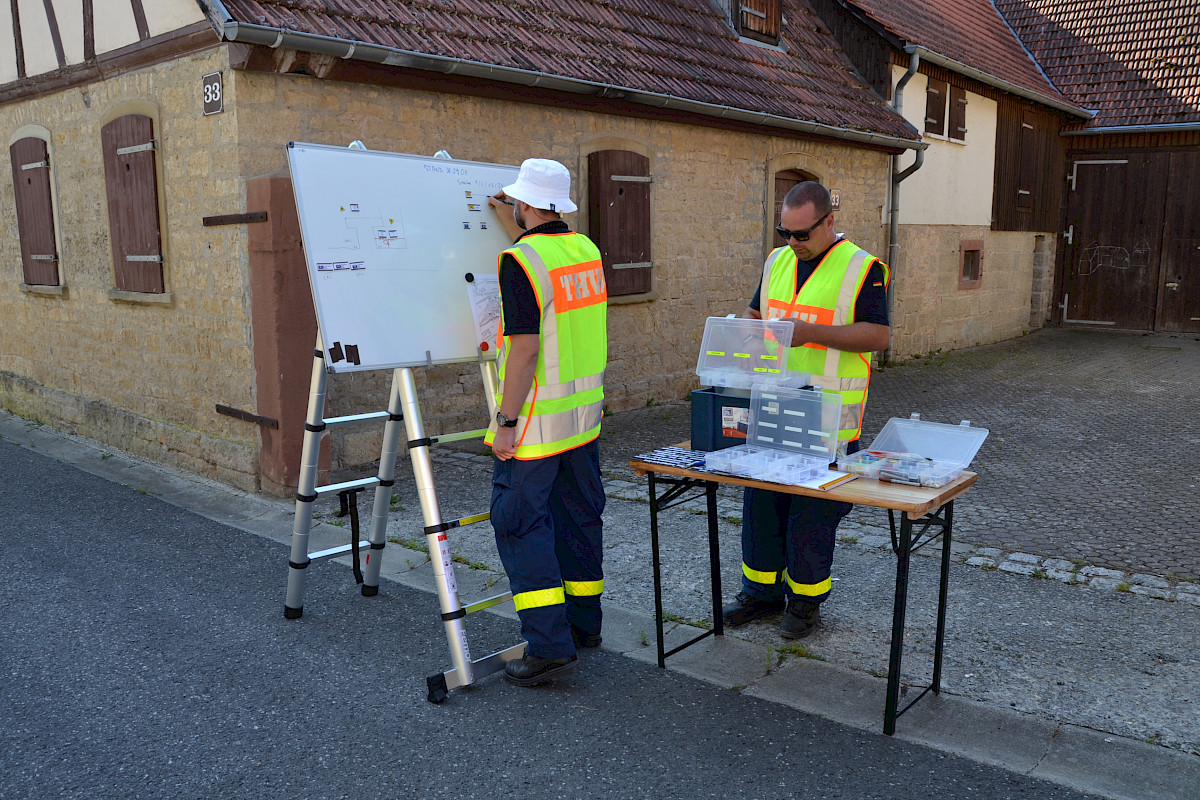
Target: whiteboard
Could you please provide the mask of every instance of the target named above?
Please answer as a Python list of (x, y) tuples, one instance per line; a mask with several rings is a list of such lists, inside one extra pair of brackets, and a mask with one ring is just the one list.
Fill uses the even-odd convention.
[(487, 203), (488, 197), (516, 180), (518, 167), (294, 142), (288, 144), (288, 155), (310, 283), (329, 372), (345, 372), (463, 362), (495, 357), (495, 341), (500, 310), (496, 266), (498, 253), (512, 244)]

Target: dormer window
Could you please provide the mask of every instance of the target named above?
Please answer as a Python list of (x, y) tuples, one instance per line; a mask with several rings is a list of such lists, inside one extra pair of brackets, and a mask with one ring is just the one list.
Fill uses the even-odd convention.
[(733, 16), (739, 34), (743, 37), (775, 45), (779, 44), (781, 28), (781, 0), (731, 0), (731, 4), (736, 12)]

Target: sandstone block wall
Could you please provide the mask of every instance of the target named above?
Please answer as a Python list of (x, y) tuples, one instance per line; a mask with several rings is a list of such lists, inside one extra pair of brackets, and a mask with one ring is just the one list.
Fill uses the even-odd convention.
[[(900, 227), (901, 252), (892, 273), (894, 299), (892, 358), (901, 359), (932, 352), (991, 343), (1018, 336), (1045, 323), (1053, 279), (1054, 237), (1048, 234), (992, 231), (985, 226), (953, 226), (916, 225)], [(983, 240), (982, 280), (977, 288), (959, 288), (960, 244), (966, 240)]]
[[(256, 489), (258, 428), (215, 412), (216, 403), (252, 410), (255, 404), (244, 232), (237, 227), (203, 227), (203, 216), (242, 212), (242, 180), (236, 155), (237, 103), (228, 96), (225, 113), (203, 117), (200, 90), (202, 75), (227, 68), (223, 47), (87, 84), (0, 107), (0, 126), (9, 144), (34, 125), (48, 130), (59, 233), (60, 278), (66, 289), (56, 294), (22, 292), (19, 242), (11, 181), (0, 181), (0, 262), (5, 265), (0, 290), (5, 346), (0, 349), (0, 404), (12, 411), (60, 426), (134, 453), (245, 488)], [(167, 297), (147, 298), (169, 303), (113, 301), (108, 295), (114, 284), (100, 129), (108, 121), (128, 113), (147, 114), (154, 120)]]

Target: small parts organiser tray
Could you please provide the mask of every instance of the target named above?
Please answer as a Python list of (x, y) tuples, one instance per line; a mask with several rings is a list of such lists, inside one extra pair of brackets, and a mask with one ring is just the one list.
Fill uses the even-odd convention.
[(932, 487), (939, 487), (951, 482), (963, 471), (961, 467), (909, 453), (896, 453), (872, 450), (859, 452), (839, 459), (838, 464), (839, 470), (891, 482)]
[(751, 391), (747, 444), (707, 453), (705, 464), (707, 470), (726, 473), (758, 480), (789, 484), (797, 484), (826, 472), (836, 456), (837, 435), (842, 400), (840, 395), (813, 390), (773, 388), (755, 385)]
[(941, 487), (955, 480), (969, 465), (989, 433), (988, 429), (973, 427), (966, 421), (957, 426), (923, 421), (915, 414), (909, 419), (891, 418), (869, 449), (838, 458), (838, 470), (892, 482), (931, 487)]
[(750, 389), (755, 384), (784, 386), (797, 388), (807, 383), (808, 375), (791, 371), (787, 366), (794, 323), (789, 320), (761, 320), (745, 318), (708, 317), (706, 323), (696, 369), (701, 384), (705, 386)]

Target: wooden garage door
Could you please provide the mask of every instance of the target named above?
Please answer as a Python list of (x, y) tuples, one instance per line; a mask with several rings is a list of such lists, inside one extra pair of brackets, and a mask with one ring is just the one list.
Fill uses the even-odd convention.
[(1064, 244), (1062, 289), (1065, 303), (1063, 318), (1065, 324), (1106, 325), (1123, 329), (1151, 330), (1154, 326), (1158, 291), (1158, 274), (1166, 198), (1168, 153), (1128, 153), (1124, 154), (1090, 154), (1067, 162), (1075, 187), (1068, 181), (1066, 228), (1071, 241)]
[(1194, 333), (1200, 332), (1200, 202), (1195, 188), (1200, 180), (1200, 151), (1171, 153), (1170, 160), (1160, 272), (1158, 317), (1156, 329), (1160, 331)]
[(1173, 332), (1200, 332), (1200, 201), (1194, 188), (1200, 178), (1200, 151), (1157, 151), (1093, 153), (1068, 159), (1066, 234), (1061, 261), (1063, 317), (1064, 324), (1104, 325), (1125, 329)]

